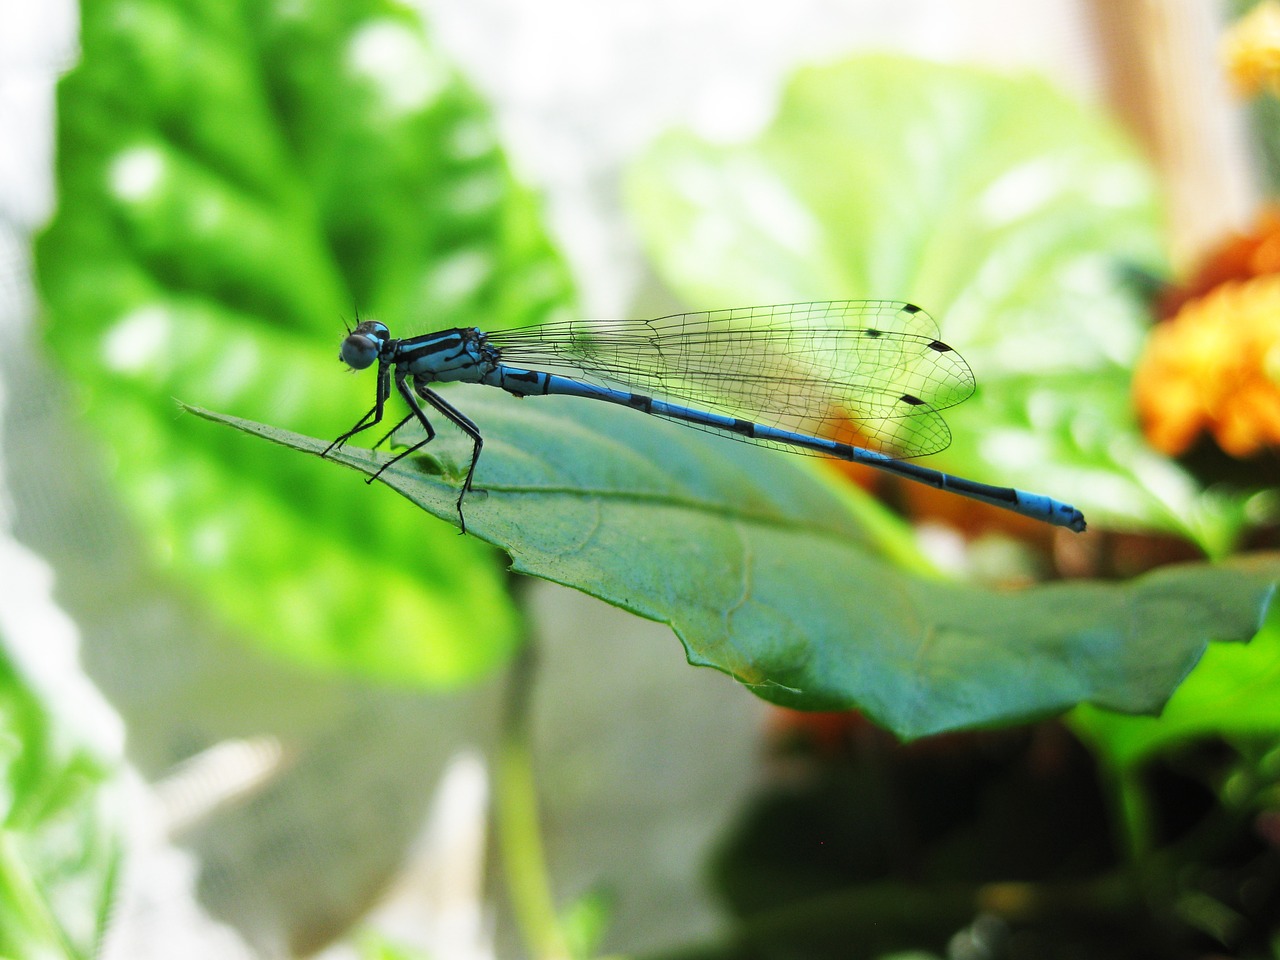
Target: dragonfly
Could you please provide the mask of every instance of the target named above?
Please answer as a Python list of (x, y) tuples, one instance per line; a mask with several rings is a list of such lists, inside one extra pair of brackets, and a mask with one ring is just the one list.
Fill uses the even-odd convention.
[(477, 425), (432, 389), (433, 384), (461, 382), (491, 385), (516, 396), (567, 395), (603, 401), (735, 439), (802, 454), (854, 462), (1079, 533), (1087, 527), (1082, 511), (1050, 497), (970, 480), (910, 462), (948, 447), (952, 436), (940, 412), (967, 399), (976, 388), (971, 368), (956, 350), (940, 340), (936, 323), (923, 309), (911, 303), (889, 300), (849, 300), (760, 306), (677, 314), (649, 320), (554, 320), (530, 327), (487, 331), (474, 327), (449, 329), (403, 339), (393, 338), (384, 322), (360, 320), (341, 343), (339, 359), (355, 372), (377, 365), (375, 405), (322, 453), (323, 457), (382, 421), (393, 387), (411, 411), (375, 444), (375, 449), (413, 419), (421, 425), (426, 437), (384, 462), (368, 482), (430, 442), (437, 435), (423, 403), (460, 429), (473, 443), (471, 459), (456, 502), (462, 533), (467, 529), (463, 508), (484, 444)]

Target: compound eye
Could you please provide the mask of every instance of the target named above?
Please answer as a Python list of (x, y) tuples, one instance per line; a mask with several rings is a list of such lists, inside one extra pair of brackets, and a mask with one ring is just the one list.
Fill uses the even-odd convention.
[(339, 358), (354, 370), (362, 370), (373, 364), (380, 352), (380, 344), (371, 337), (358, 333), (353, 333), (346, 337), (341, 345)]

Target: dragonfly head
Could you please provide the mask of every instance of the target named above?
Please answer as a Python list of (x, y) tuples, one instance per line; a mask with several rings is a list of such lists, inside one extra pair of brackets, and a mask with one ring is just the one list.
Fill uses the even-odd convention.
[(376, 321), (363, 321), (345, 338), (340, 348), (339, 359), (348, 365), (352, 370), (362, 370), (373, 364), (378, 358), (389, 337), (389, 330), (383, 323)]

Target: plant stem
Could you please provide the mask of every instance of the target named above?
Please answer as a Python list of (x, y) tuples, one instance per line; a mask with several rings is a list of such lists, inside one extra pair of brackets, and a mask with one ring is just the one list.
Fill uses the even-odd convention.
[(538, 960), (568, 960), (569, 955), (556, 914), (539, 826), (537, 794), (529, 732), (530, 699), (535, 671), (536, 654), (532, 644), (527, 641), (512, 666), (495, 770), (496, 790), (495, 794), (498, 838), (508, 893), (527, 952)]

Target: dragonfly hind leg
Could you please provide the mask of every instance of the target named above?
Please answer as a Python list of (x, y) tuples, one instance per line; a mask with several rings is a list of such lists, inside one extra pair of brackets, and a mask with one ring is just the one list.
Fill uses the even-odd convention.
[(425, 386), (418, 384), (416, 388), (419, 395), (466, 434), (472, 440), (473, 446), (471, 461), (456, 503), (461, 531), (464, 535), (466, 531), (462, 504), (467, 494), (471, 489), (476, 468), (483, 446), (483, 438), (477, 426), (467, 417)]

